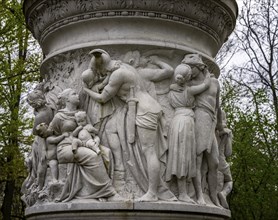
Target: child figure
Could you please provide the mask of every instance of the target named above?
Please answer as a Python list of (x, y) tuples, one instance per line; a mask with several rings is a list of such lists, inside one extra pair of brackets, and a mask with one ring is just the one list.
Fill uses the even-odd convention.
[(75, 113), (75, 118), (78, 125), (78, 127), (72, 132), (73, 137), (78, 137), (73, 139), (72, 147), (72, 151), (75, 155), (78, 147), (83, 146), (92, 149), (95, 153), (99, 155), (101, 151), (100, 152), (99, 146), (100, 140), (98, 136), (97, 137), (98, 130), (91, 125), (92, 124), (87, 123), (87, 116), (86, 112), (82, 111), (78, 111), (80, 112)]
[(62, 141), (64, 138), (69, 136), (69, 134), (67, 132), (62, 134), (62, 135), (57, 136), (53, 135), (53, 132), (49, 130), (48, 129), (48, 125), (45, 123), (40, 123), (40, 124), (36, 126), (36, 130), (39, 136), (43, 138), (45, 138), (46, 144), (46, 157), (49, 162), (49, 165), (52, 177), (52, 183), (57, 183), (59, 174), (58, 169), (57, 150), (56, 148), (58, 143)]
[(175, 83), (170, 86), (169, 100), (171, 105), (175, 110), (174, 117), (171, 122), (168, 134), (168, 140), (169, 152), (166, 171), (166, 181), (170, 181), (175, 178), (177, 179), (178, 191), (179, 195), (178, 200), (189, 203), (195, 203), (187, 194), (187, 181), (196, 176), (196, 154), (195, 131), (194, 113), (193, 109), (195, 105), (195, 100), (194, 96), (206, 90), (210, 84), (209, 72), (207, 70), (205, 82), (199, 85), (193, 86), (189, 85), (192, 73), (191, 67), (185, 64), (179, 64), (174, 71)]

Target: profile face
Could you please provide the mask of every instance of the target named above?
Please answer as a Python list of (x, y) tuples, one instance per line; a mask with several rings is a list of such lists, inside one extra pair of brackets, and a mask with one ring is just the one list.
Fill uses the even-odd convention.
[(191, 66), (192, 72), (192, 78), (193, 78), (197, 77), (200, 72), (199, 67), (198, 69), (196, 65), (193, 66)]
[(192, 70), (192, 78), (194, 78), (204, 71), (206, 67), (205, 65), (201, 64), (196, 64), (191, 66)]

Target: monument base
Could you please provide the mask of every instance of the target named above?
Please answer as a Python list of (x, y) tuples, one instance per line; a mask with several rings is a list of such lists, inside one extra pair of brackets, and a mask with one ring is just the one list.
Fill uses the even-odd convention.
[(114, 202), (105, 203), (85, 200), (75, 200), (69, 203), (52, 203), (41, 205), (36, 205), (26, 209), (25, 214), (28, 220), (62, 219), (73, 220), (73, 219), (84, 220), (92, 219), (97, 220), (107, 220), (111, 219), (116, 220), (150, 220), (148, 219), (157, 220), (166, 220), (170, 219), (172, 220), (181, 219), (200, 220), (198, 219), (217, 220), (228, 219), (232, 216), (229, 210), (224, 209), (213, 206), (200, 206), (187, 204), (180, 202), (148, 202), (140, 203), (126, 202), (122, 203)]

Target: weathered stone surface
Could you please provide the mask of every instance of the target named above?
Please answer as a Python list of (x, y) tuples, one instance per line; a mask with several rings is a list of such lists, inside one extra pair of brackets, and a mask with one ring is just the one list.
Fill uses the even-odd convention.
[(202, 1), (190, 0), (181, 0), (177, 1), (169, 0), (153, 0), (131, 1), (123, 0), (119, 1), (105, 0), (97, 0), (93, 1), (85, 0), (69, 0), (51, 1), (41, 0), (31, 1), (25, 1), (24, 11), (26, 15), (26, 21), (35, 36), (39, 41), (46, 57), (47, 58), (73, 50), (90, 47), (96, 48), (106, 46), (112, 48), (117, 45), (125, 45), (121, 49), (140, 45), (145, 46), (150, 50), (157, 47), (161, 47), (186, 52), (198, 52), (219, 72), (216, 65), (213, 64), (213, 58), (219, 49), (235, 27), (235, 19), (237, 15), (237, 6), (235, 0), (227, 0), (223, 1), (215, 0)]
[(31, 207), (26, 210), (26, 217), (29, 219), (78, 219), (82, 220), (85, 219), (130, 219), (134, 220), (145, 219), (191, 219), (206, 219), (210, 220), (221, 219), (226, 219), (230, 218), (230, 211), (208, 206), (203, 206), (186, 205), (183, 203), (165, 203), (163, 202), (149, 203), (98, 203), (91, 201), (88, 203), (83, 203), (79, 201), (72, 201), (72, 203), (62, 204), (47, 204), (49, 205)]
[(232, 132), (226, 126), (224, 114), (221, 110), (219, 97), (220, 87), (216, 77), (221, 73), (213, 58), (234, 28), (237, 15), (236, 0), (158, 0), (118, 0), (68, 0), (25, 0), (24, 9), (27, 25), (41, 45), (45, 58), (41, 65), (41, 73), (44, 80), (28, 97), (29, 104), (34, 108), (35, 118), (33, 133), (35, 137), (31, 153), (27, 160), (29, 175), (22, 187), (23, 201), (27, 204), (26, 215), (28, 219), (54, 218), (59, 219), (151, 219), (225, 219), (231, 217), (226, 198), (232, 188), (232, 180), (228, 164), (225, 160), (231, 153)]

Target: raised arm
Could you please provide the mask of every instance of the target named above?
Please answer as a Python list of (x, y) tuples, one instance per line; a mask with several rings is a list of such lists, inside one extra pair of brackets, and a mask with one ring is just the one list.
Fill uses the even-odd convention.
[(121, 73), (119, 69), (111, 74), (108, 84), (105, 86), (103, 90), (100, 94), (90, 90), (91, 89), (84, 88), (84, 90), (91, 98), (100, 103), (105, 103), (115, 96), (122, 85), (124, 80), (124, 77), (121, 76)]
[(66, 133), (63, 134), (58, 136), (51, 136), (46, 139), (47, 143), (52, 144), (57, 144), (63, 140), (64, 138), (68, 136), (68, 134)]
[(188, 90), (188, 92), (192, 94), (192, 95), (196, 95), (201, 93), (208, 89), (210, 85), (211, 81), (210, 76), (208, 71), (206, 71), (205, 76), (206, 77), (203, 83), (202, 83), (198, 85), (190, 86)]
[(159, 67), (159, 68), (152, 69), (150, 68), (143, 69), (139, 71), (142, 77), (150, 81), (157, 82), (172, 77), (172, 76), (174, 72), (173, 68), (168, 64), (158, 59), (159, 58), (155, 56), (151, 56), (153, 57), (150, 57), (151, 63)]
[(94, 133), (92, 134), (97, 135), (98, 133), (98, 129), (97, 129), (90, 124), (87, 124), (84, 128), (90, 133)]
[(83, 128), (82, 126), (78, 126), (72, 133), (73, 138), (74, 137), (77, 137), (79, 133)]

